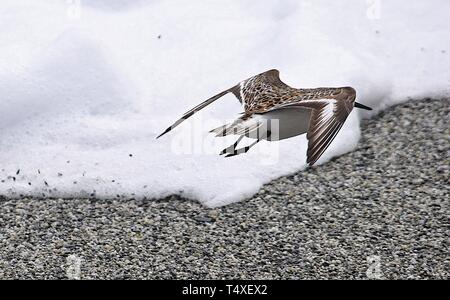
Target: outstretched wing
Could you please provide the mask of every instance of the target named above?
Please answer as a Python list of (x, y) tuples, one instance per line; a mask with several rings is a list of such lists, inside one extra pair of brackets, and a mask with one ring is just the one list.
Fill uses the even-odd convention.
[(220, 93), (213, 97), (203, 102), (187, 112), (179, 119), (173, 124), (169, 127), (161, 134), (157, 137), (157, 139), (166, 134), (186, 120), (192, 116), (197, 112), (204, 108), (215, 101), (229, 93), (233, 89), (231, 89)]
[(279, 79), (279, 70), (271, 70), (255, 76), (241, 82), (237, 85), (203, 102), (186, 113), (172, 125), (165, 130), (162, 134), (157, 137), (158, 138), (166, 134), (199, 111), (222, 97), (229, 93), (233, 93), (243, 105), (246, 112), (250, 111), (262, 103), (264, 103), (269, 106), (274, 104), (275, 99), (282, 97), (283, 91), (290, 88)]
[(313, 101), (307, 101), (311, 103), (304, 103), (304, 106), (312, 108), (312, 110), (309, 129), (307, 135), (308, 142), (307, 163), (311, 166), (315, 164), (334, 139), (344, 124), (353, 107), (353, 103), (351, 106), (347, 105), (346, 101), (341, 101), (333, 99), (325, 99), (327, 100)]
[[(329, 89), (329, 92), (324, 92), (329, 94), (322, 98), (307, 100), (309, 95), (304, 95), (303, 97), (299, 97), (295, 100), (291, 100), (286, 104), (275, 105), (270, 111), (290, 107), (303, 107), (312, 110), (310, 119), (310, 123), (307, 135), (308, 142), (307, 163), (311, 166), (315, 164), (334, 139), (344, 124), (348, 116), (351, 112), (354, 106), (354, 102), (356, 98), (356, 93), (354, 89), (350, 88), (344, 88), (340, 89)], [(254, 113), (266, 113), (267, 111)]]

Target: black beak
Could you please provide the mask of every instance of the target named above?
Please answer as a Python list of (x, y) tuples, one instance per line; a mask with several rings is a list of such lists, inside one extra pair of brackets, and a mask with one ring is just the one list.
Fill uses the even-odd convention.
[(368, 107), (357, 102), (356, 101), (354, 106), (357, 108), (358, 108), (371, 111), (373, 109), (369, 107)]

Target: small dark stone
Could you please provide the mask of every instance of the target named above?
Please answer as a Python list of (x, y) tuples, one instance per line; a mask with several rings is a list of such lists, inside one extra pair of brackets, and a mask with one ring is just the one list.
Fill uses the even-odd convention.
[(192, 218), (198, 222), (203, 223), (210, 223), (215, 222), (215, 219), (212, 218), (208, 216), (204, 216), (200, 215), (201, 216), (196, 216)]

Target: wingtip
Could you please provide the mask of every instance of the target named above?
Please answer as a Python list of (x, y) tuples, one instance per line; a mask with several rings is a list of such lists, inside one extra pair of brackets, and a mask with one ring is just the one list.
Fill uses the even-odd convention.
[(314, 166), (316, 162), (317, 161), (308, 161), (307, 164), (309, 168), (310, 166), (310, 168)]
[(156, 139), (158, 139), (166, 134), (171, 131), (171, 127), (170, 127), (166, 129), (163, 133), (156, 137)]
[(309, 153), (307, 153), (307, 163), (308, 167), (313, 167), (316, 163), (320, 157), (315, 157), (313, 156)]

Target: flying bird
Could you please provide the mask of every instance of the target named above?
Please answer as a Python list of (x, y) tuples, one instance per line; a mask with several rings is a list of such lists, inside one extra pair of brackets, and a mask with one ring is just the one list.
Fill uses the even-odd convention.
[[(223, 150), (220, 154), (230, 157), (245, 153), (262, 140), (277, 141), (307, 133), (308, 144), (307, 157), (307, 163), (311, 166), (315, 164), (337, 135), (354, 107), (367, 110), (372, 110), (371, 108), (356, 102), (356, 90), (351, 87), (303, 89), (292, 88), (281, 81), (278, 70), (270, 70), (240, 82), (235, 86), (218, 94), (198, 105), (186, 113), (171, 126), (164, 131), (158, 138), (166, 134), (197, 112), (229, 93), (234, 94), (241, 103), (244, 109), (242, 115), (233, 122), (209, 131), (219, 137), (231, 135), (239, 136), (238, 140), (232, 145)], [(257, 140), (248, 146), (237, 149), (238, 145), (245, 136)]]

